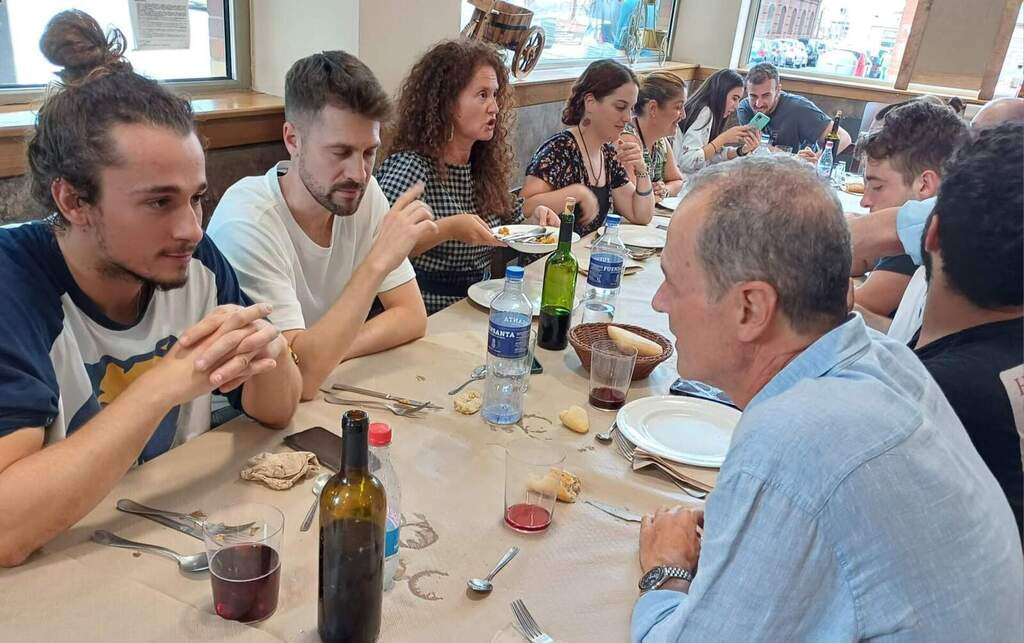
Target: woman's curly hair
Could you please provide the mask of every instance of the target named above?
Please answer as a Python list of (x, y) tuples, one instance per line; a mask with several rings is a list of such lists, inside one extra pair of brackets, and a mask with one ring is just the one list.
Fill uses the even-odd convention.
[(509, 83), (509, 72), (498, 50), (490, 44), (466, 39), (442, 41), (426, 52), (414, 66), (401, 86), (398, 102), (398, 118), (392, 128), (392, 136), (388, 154), (405, 151), (412, 151), (433, 160), (438, 176), (445, 182), (447, 174), (442, 152), (450, 139), (454, 126), (454, 114), (458, 97), (481, 65), (489, 65), (495, 70), (498, 82), (497, 99), (498, 111), (493, 138), (487, 141), (478, 141), (473, 144), (470, 156), (478, 213), (496, 214), (503, 218), (512, 217), (513, 199), (509, 191), (509, 181), (514, 165), (514, 157), (509, 138), (514, 117), (512, 88)]

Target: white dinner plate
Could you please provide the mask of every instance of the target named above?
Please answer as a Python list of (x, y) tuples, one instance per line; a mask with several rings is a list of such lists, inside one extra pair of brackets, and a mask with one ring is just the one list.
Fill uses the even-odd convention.
[[(554, 237), (555, 241), (552, 243), (539, 243), (509, 242), (508, 246), (519, 252), (531, 254), (547, 254), (552, 252), (557, 249), (557, 238), (559, 234), (559, 228), (556, 226), (545, 226), (547, 235)], [(513, 235), (519, 233), (535, 229), (540, 226), (528, 224), (509, 225), (497, 226), (491, 229), (492, 233), (501, 236)], [(580, 236), (574, 232), (572, 239), (572, 243), (576, 243), (580, 240)]]
[[(625, 223), (619, 225), (620, 233), (620, 238), (625, 245), (640, 248), (646, 248), (659, 249), (664, 248), (667, 238), (667, 231), (657, 228), (654, 224), (645, 226)], [(601, 226), (598, 231), (599, 236), (603, 236), (605, 232), (605, 227)]]
[(672, 461), (684, 464), (716, 468), (720, 467), (728, 451), (734, 429), (741, 416), (740, 411), (718, 403), (691, 397), (669, 395), (644, 398), (628, 403), (619, 410), (616, 421), (619, 430), (628, 440), (650, 452)]
[[(491, 279), (472, 284), (468, 290), (468, 296), (470, 300), (488, 309), (492, 300), (501, 292), (505, 283), (505, 279)], [(533, 316), (539, 315), (541, 304), (542, 282), (524, 279), (524, 291), (530, 299), (533, 307)], [(574, 304), (578, 304), (582, 296), (582, 289), (577, 283)]]
[(678, 206), (683, 197), (679, 196), (669, 196), (671, 197), (666, 197), (656, 204), (656, 207), (660, 210), (674, 211)]

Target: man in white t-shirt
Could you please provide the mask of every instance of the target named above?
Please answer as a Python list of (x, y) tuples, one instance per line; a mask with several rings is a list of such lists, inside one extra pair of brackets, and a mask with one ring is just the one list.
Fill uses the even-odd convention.
[[(283, 331), (298, 359), (303, 378), (303, 399), (311, 399), (335, 366), (346, 359), (374, 353), (417, 339), (426, 332), (426, 310), (407, 256), (421, 236), (437, 230), (430, 209), (418, 199), (423, 184), (415, 185), (391, 206), (372, 175), (381, 124), (391, 114), (390, 100), (370, 70), (355, 57), (338, 50), (311, 55), (294, 63), (286, 76), (284, 141), (292, 160), (279, 163), (262, 176), (244, 178), (225, 191), (207, 229), (236, 271), (243, 288), (258, 300), (272, 304), (271, 321)], [(383, 312), (367, 321), (367, 315), (376, 297), (382, 302)]]

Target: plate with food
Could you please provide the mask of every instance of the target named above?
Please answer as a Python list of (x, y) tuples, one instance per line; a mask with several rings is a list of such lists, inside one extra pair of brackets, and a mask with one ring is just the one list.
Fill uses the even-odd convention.
[[(547, 254), (552, 252), (557, 248), (559, 228), (554, 226), (543, 226), (528, 224), (501, 225), (491, 229), (496, 238), (507, 243), (510, 247), (519, 252), (531, 254)], [(572, 239), (573, 244), (580, 240), (580, 236), (574, 232)]]
[[(490, 279), (473, 284), (469, 287), (467, 295), (470, 300), (483, 307), (489, 309), (491, 301), (501, 292), (505, 284), (505, 279)], [(543, 286), (542, 282), (526, 278), (523, 283), (524, 292), (530, 300), (533, 307), (533, 315), (538, 316), (540, 311), (542, 290)], [(573, 304), (578, 305), (582, 297), (583, 287), (577, 287)]]

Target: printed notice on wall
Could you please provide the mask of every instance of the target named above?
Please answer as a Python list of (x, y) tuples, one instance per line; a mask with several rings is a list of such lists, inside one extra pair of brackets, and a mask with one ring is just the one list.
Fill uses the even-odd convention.
[(167, 50), (188, 49), (190, 45), (190, 26), (188, 12), (188, 0), (129, 0), (130, 15), (136, 50)]

